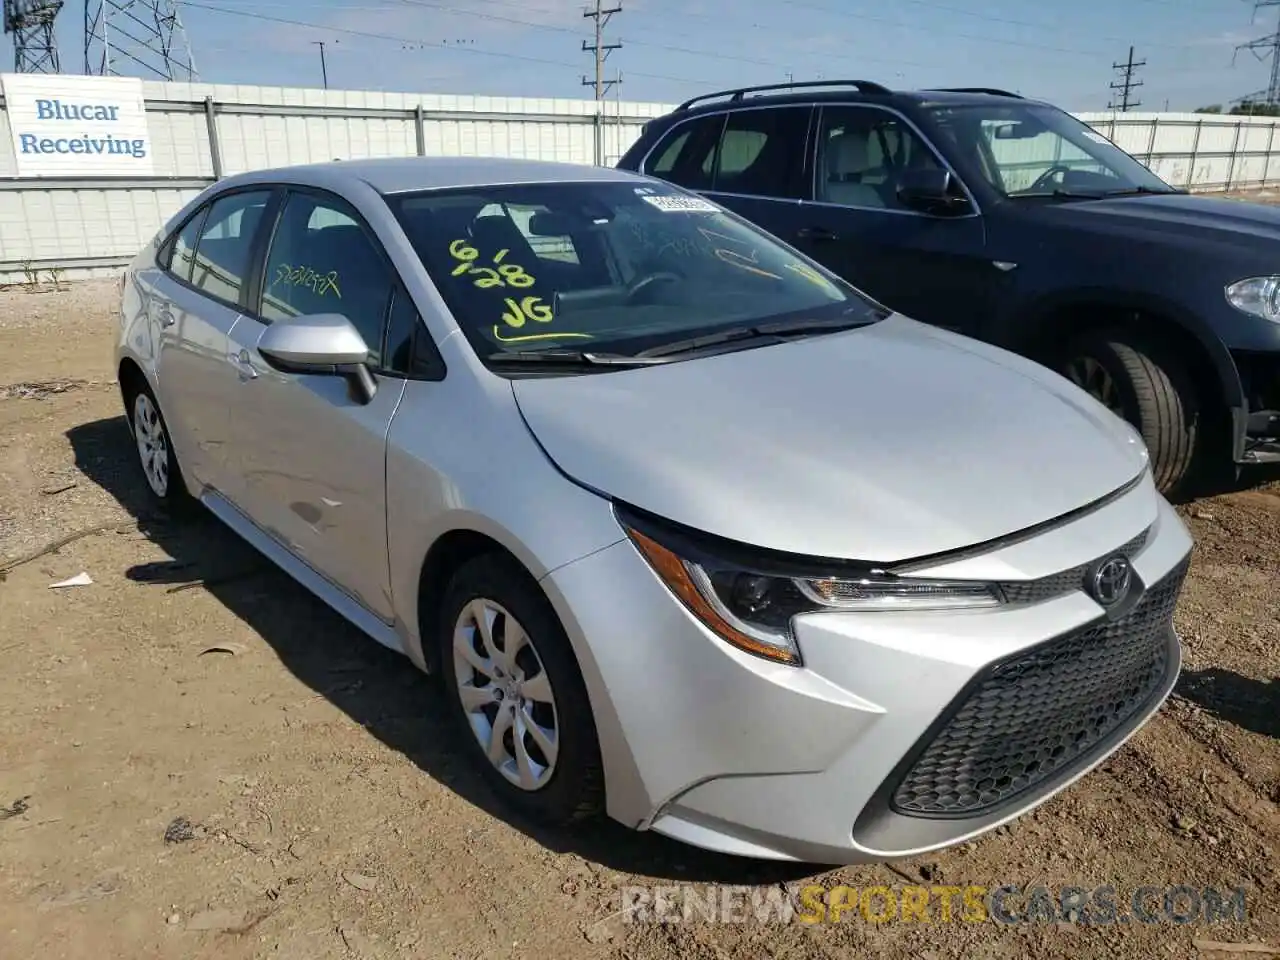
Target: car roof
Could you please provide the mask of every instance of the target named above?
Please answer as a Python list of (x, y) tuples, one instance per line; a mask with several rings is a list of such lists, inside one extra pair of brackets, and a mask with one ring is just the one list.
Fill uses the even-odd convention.
[(512, 184), (650, 180), (650, 178), (612, 168), (580, 164), (537, 160), (481, 157), (399, 157), (392, 158), (358, 159), (280, 167), (239, 174), (221, 181), (220, 186), (244, 186), (260, 183), (290, 183), (335, 189), (355, 181), (362, 181), (383, 195), (419, 191)]

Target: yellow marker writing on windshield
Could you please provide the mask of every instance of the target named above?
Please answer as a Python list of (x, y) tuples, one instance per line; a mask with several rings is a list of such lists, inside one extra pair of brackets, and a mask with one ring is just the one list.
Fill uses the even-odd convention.
[(822, 288), (824, 292), (831, 293), (837, 292), (835, 287), (817, 271), (808, 265), (796, 263), (786, 265), (787, 269), (792, 271), (807, 280)]
[[(714, 250), (714, 255), (723, 262), (755, 274), (781, 281), (782, 277), (758, 267), (758, 253), (754, 248), (747, 254), (717, 246)], [(732, 244), (743, 244), (740, 240), (716, 232), (699, 226), (698, 231), (709, 241), (715, 243), (717, 238)]]
[(456, 239), (449, 244), (449, 253), (458, 263), (451, 272), (452, 276), (458, 277), (467, 274), (475, 276), (474, 285), (481, 289), (508, 286), (518, 288), (528, 288), (536, 282), (535, 278), (520, 265), (503, 263), (510, 251), (506, 248), (499, 250), (491, 262), (493, 266), (483, 266), (476, 263), (480, 255), (479, 251), (464, 239)]
[[(553, 318), (552, 309), (537, 296), (526, 296), (518, 301), (510, 296), (505, 299), (506, 310), (501, 317), (507, 327), (519, 330), (524, 327), (527, 321), (538, 323), (549, 323)], [(500, 325), (494, 325), (493, 330), (494, 338), (504, 343), (539, 340), (568, 338), (575, 339), (592, 339), (592, 335), (580, 333), (530, 333), (517, 336), (504, 336)]]
[(508, 310), (502, 314), (502, 319), (507, 325), (518, 328), (523, 326), (527, 319), (543, 323), (550, 322), (552, 318), (552, 309), (536, 296), (528, 296), (517, 302), (514, 298), (508, 297), (504, 299)]

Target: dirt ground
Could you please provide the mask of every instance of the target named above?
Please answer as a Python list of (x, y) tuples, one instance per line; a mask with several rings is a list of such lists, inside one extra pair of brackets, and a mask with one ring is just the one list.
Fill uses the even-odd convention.
[[(148, 512), (111, 369), (113, 283), (92, 281), (55, 292), (0, 291), (0, 868), (0, 958), (73, 958), (548, 958), (979, 958), (1254, 958), (1280, 946), (1280, 622), (1280, 488), (1253, 476), (1245, 489), (1180, 507), (1197, 540), (1193, 571), (1176, 619), (1186, 650), (1185, 675), (1166, 709), (1108, 763), (1040, 811), (972, 845), (920, 860), (848, 870), (770, 865), (719, 857), (606, 823), (575, 833), (545, 833), (510, 821), (494, 805), (452, 744), (435, 686), (401, 658), (368, 641), (210, 519), (170, 526)], [(837, 923), (625, 923), (619, 915), (624, 885), (742, 883), (764, 890), (804, 882), (902, 888), (906, 884), (1115, 886), (1122, 906), (1141, 885), (1247, 888), (1244, 922), (1072, 923), (870, 922), (856, 911)], [(58, 590), (50, 585), (84, 572), (93, 583)], [(53, 542), (94, 531), (28, 560)]]

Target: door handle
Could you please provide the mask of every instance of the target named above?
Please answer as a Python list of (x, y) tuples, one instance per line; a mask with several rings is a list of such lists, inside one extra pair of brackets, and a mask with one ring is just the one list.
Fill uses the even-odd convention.
[(797, 236), (802, 240), (825, 242), (835, 241), (839, 239), (836, 233), (824, 227), (807, 227), (799, 229)]
[(229, 355), (229, 360), (237, 369), (242, 381), (247, 380), (256, 379), (259, 375), (257, 370), (254, 366), (247, 350), (242, 348), (238, 352), (234, 352)]

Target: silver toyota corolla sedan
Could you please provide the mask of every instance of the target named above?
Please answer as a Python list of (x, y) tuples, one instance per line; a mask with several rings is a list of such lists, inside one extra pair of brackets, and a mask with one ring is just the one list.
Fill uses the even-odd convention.
[(969, 839), (1037, 806), (1103, 760), (1153, 715), (1176, 681), (1181, 653), (1171, 620), (1192, 547), (1186, 528), (1153, 486), (1143, 445), (1132, 429), (1059, 375), (1011, 354), (896, 315), (731, 212), (665, 183), (615, 170), (524, 161), (429, 158), (355, 161), (263, 171), (224, 179), (188, 204), (126, 270), (116, 362), (138, 454), (151, 493), (172, 510), (200, 503), (356, 626), (441, 679), (460, 740), (503, 799), (525, 814), (562, 824), (603, 810), (623, 824), (732, 854), (835, 864), (912, 855)]

